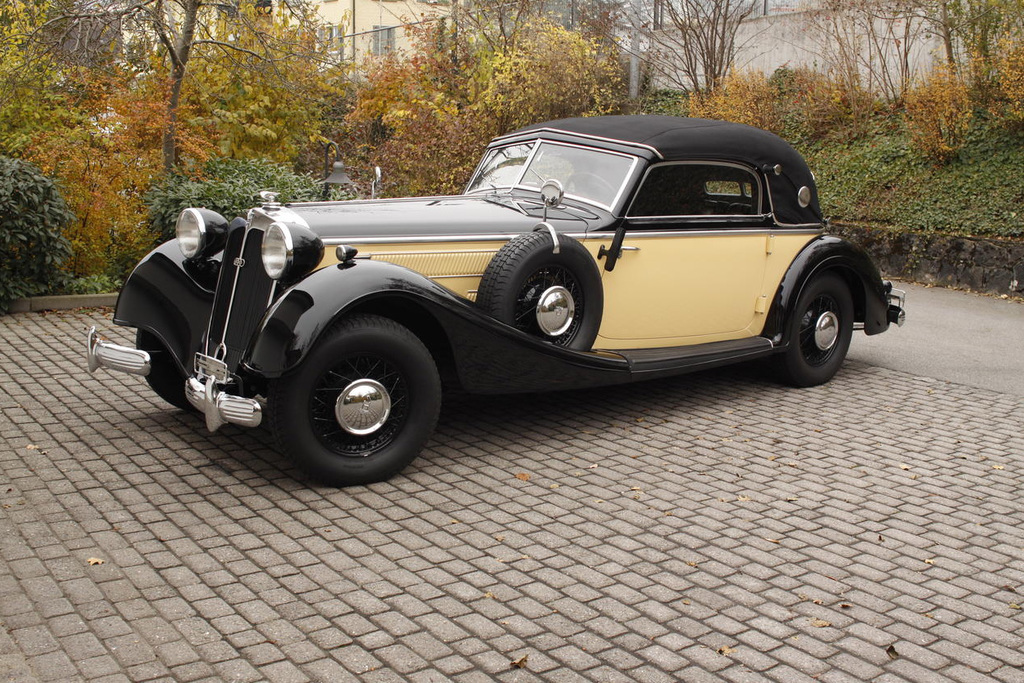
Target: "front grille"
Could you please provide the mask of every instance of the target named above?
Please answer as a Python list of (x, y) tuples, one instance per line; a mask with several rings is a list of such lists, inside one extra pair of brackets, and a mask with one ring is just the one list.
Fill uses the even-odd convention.
[(215, 297), (207, 343), (206, 353), (224, 360), (230, 371), (234, 372), (258, 325), (271, 301), (275, 283), (267, 275), (262, 265), (261, 250), (263, 231), (259, 229), (235, 230), (229, 236), (224, 252), (221, 272)]

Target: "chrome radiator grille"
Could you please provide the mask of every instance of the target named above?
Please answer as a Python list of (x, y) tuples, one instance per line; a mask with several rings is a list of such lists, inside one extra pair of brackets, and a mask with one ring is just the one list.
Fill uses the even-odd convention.
[(223, 262), (213, 308), (207, 342), (206, 353), (225, 361), (230, 371), (235, 371), (259, 323), (272, 300), (275, 282), (266, 275), (261, 258), (262, 229), (250, 228), (246, 230), (236, 230), (231, 233), (224, 251)]

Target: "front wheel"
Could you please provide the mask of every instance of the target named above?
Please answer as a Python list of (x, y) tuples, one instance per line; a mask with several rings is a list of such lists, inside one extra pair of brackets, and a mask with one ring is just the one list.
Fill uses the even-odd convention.
[(271, 426), (278, 448), (314, 479), (331, 486), (360, 485), (386, 480), (401, 470), (416, 457), (436, 426), (441, 400), (441, 387), (437, 368), (429, 351), (411, 331), (394, 321), (377, 316), (363, 315), (347, 319), (330, 329), (295, 370), (271, 384), (268, 397)]
[(783, 380), (795, 386), (804, 387), (822, 384), (830, 380), (838, 371), (846, 356), (851, 341), (853, 324), (853, 305), (849, 287), (843, 279), (835, 274), (827, 273), (814, 279), (800, 296), (789, 322), (789, 345), (780, 360), (779, 367)]
[(136, 348), (149, 352), (151, 357), (151, 370), (145, 379), (156, 394), (161, 398), (172, 405), (183, 410), (190, 411), (197, 410), (187, 401), (185, 393), (185, 380), (170, 354), (159, 339), (151, 333), (143, 330), (137, 330)]

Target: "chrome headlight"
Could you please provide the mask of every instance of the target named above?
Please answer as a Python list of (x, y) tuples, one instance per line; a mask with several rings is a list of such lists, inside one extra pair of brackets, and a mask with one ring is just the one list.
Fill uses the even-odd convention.
[(178, 217), (175, 228), (179, 246), (185, 258), (191, 259), (198, 255), (205, 244), (206, 226), (202, 216), (197, 209), (187, 208)]
[(261, 250), (263, 265), (268, 276), (272, 279), (297, 279), (312, 270), (321, 261), (323, 254), (323, 243), (313, 232), (303, 226), (291, 225), (276, 220), (267, 229), (263, 238)]
[(194, 208), (186, 208), (178, 217), (175, 228), (177, 240), (182, 253), (186, 259), (193, 259), (220, 249), (223, 245), (228, 227), (227, 221), (219, 214), (211, 210)]
[(261, 251), (263, 264), (268, 276), (275, 280), (280, 279), (293, 263), (294, 257), (294, 245), (291, 234), (287, 226), (279, 222), (271, 223), (264, 236)]

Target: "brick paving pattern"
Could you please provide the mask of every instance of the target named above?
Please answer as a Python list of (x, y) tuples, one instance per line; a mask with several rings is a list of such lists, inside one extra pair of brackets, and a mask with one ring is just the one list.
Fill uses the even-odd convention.
[(11, 681), (706, 681), (1024, 681), (1024, 399), (851, 363), (826, 387), (794, 391), (745, 368), (596, 391), (517, 397), (454, 397), (446, 402), (437, 434), (411, 469), (387, 483), (341, 490), (311, 486), (270, 447), (268, 432), (228, 426), (209, 436), (199, 416), (167, 407), (136, 376), (83, 370), (84, 330), (93, 323), (129, 344), (132, 332), (111, 326), (107, 310), (0, 317), (0, 678)]

